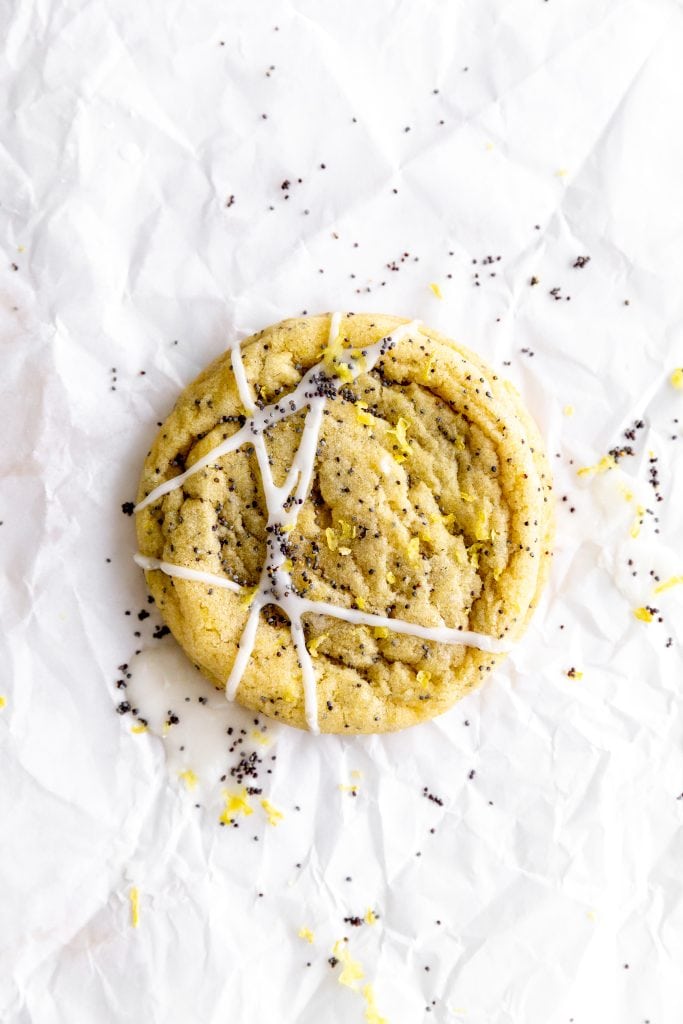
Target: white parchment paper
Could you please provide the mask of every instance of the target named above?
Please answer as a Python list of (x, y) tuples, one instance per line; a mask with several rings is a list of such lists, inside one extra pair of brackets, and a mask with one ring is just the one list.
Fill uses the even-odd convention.
[[(676, 0), (459, 0), (350, 2), (214, 0), (18, 0), (3, 5), (0, 163), (2, 407), (0, 775), (0, 1020), (14, 1024), (293, 1024), (443, 1021), (464, 1024), (679, 1024), (683, 1014), (683, 853), (682, 586), (653, 595), (657, 582), (683, 573), (683, 395), (668, 378), (683, 361), (683, 133), (683, 10)], [(415, 315), (477, 349), (516, 382), (546, 436), (558, 492), (557, 554), (547, 595), (525, 639), (483, 689), (431, 724), (392, 737), (314, 737), (248, 716), (205, 687), (170, 637), (153, 638), (160, 624), (134, 564), (134, 526), (120, 505), (134, 496), (143, 454), (181, 388), (233, 338), (286, 316), (337, 309)], [(225, 791), (238, 792), (235, 763), (255, 751), (259, 788), (237, 828), (219, 825)], [(348, 987), (328, 960), (342, 938), (365, 976)], [(624, 444), (634, 449), (605, 473), (576, 474)], [(150, 722), (146, 733), (114, 708), (125, 698)], [(654, 621), (639, 621), (633, 610), (650, 606)], [(378, 1017), (370, 1008), (364, 984), (372, 983)]]

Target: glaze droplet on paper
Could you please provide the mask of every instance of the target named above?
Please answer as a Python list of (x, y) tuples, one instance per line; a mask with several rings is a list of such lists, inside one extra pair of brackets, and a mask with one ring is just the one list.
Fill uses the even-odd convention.
[[(246, 621), (239, 639), (236, 656), (226, 684), (226, 697), (234, 699), (254, 648), (262, 608), (270, 603), (279, 607), (289, 618), (291, 635), (302, 672), (306, 722), (311, 732), (319, 733), (315, 669), (304, 638), (303, 615), (316, 614), (337, 618), (352, 624), (387, 628), (391, 631), (435, 642), (471, 646), (492, 653), (505, 653), (510, 647), (495, 638), (479, 633), (441, 626), (430, 627), (303, 598), (295, 592), (288, 564), (286, 536), (296, 524), (300, 509), (309, 492), (325, 406), (330, 390), (336, 393), (344, 380), (354, 380), (362, 373), (372, 370), (380, 358), (403, 338), (419, 328), (419, 321), (412, 321), (355, 354), (336, 345), (343, 316), (338, 312), (331, 315), (327, 351), (333, 351), (337, 378), (329, 376), (325, 362), (320, 362), (307, 371), (298, 385), (287, 397), (261, 409), (255, 409), (238, 344), (233, 345), (230, 350), (232, 368), (241, 402), (251, 416), (237, 432), (214, 448), (183, 473), (158, 486), (135, 507), (136, 513), (182, 485), (186, 479), (210, 465), (218, 459), (248, 443), (253, 445), (260, 470), (267, 511), (266, 556), (257, 588), (252, 597)], [(263, 433), (286, 417), (307, 408), (301, 440), (283, 485), (274, 484)], [(227, 578), (137, 554), (134, 561), (146, 571), (160, 570), (170, 576), (211, 585), (241, 593), (245, 590)]]

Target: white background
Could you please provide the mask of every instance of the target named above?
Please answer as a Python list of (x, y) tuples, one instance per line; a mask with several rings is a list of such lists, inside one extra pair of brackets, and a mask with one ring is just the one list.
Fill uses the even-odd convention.
[[(0, 544), (4, 564), (0, 733), (0, 1019), (9, 1024), (309, 1024), (362, 1022), (365, 1003), (326, 962), (335, 941), (345, 935), (390, 1024), (436, 1021), (472, 1024), (679, 1024), (683, 1016), (683, 855), (682, 586), (653, 598), (651, 575), (683, 573), (682, 393), (668, 379), (683, 359), (683, 69), (683, 9), (676, 0), (441, 0), (418, 2), (5, 0), (2, 16), (4, 106), (0, 142), (2, 409)], [(252, 718), (205, 689), (171, 639), (153, 640), (158, 618), (136, 619), (146, 602), (144, 580), (132, 563), (134, 528), (119, 506), (134, 496), (143, 455), (181, 388), (236, 335), (243, 336), (285, 316), (338, 308), (414, 315), (475, 348), (516, 382), (546, 436), (560, 500), (556, 559), (545, 601), (523, 643), (485, 688), (433, 723), (387, 738), (315, 738), (272, 724), (255, 748)], [(246, 729), (245, 748), (265, 757), (258, 783), (285, 818), (273, 828), (258, 805), (237, 829), (219, 827), (229, 724)], [(637, 417), (646, 424), (617, 470), (584, 479), (575, 470), (604, 456)], [(152, 726), (140, 736), (115, 711), (120, 663), (131, 664), (130, 695)], [(650, 450), (658, 458), (661, 504), (648, 483)], [(634, 607), (656, 605), (664, 622), (637, 622)], [(381, 915), (375, 926), (343, 923), (370, 907)], [(660, 517), (647, 514), (638, 538), (629, 535), (640, 502)], [(140, 891), (140, 925), (131, 927), (130, 887)], [(160, 726), (171, 707), (182, 719), (163, 739)], [(177, 774), (189, 767), (201, 780), (191, 792)], [(302, 926), (316, 933), (312, 946), (296, 936)], [(443, 800), (442, 808), (422, 796), (424, 785)], [(493, 268), (473, 261), (501, 255)]]

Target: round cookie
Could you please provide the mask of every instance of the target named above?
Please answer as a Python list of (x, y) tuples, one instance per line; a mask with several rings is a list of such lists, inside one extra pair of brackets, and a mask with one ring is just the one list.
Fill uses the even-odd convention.
[[(146, 459), (138, 494), (137, 534), (148, 583), (162, 616), (191, 659), (216, 686), (232, 688), (239, 703), (293, 725), (328, 732), (370, 733), (400, 729), (440, 714), (481, 683), (501, 655), (482, 648), (508, 647), (523, 633), (548, 572), (553, 519), (550, 476), (538, 432), (515, 390), (467, 349), (421, 325), (390, 316), (344, 314), (291, 319), (269, 327), (222, 354), (182, 394)], [(420, 633), (397, 632), (400, 622)]]

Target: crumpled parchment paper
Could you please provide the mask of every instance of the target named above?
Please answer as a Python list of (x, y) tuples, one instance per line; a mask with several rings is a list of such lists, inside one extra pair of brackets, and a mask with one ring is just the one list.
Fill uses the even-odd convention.
[[(469, 0), (319, 4), (306, 0), (170, 3), (159, 0), (21, 0), (3, 7), (1, 191), (2, 473), (0, 544), (4, 559), (0, 747), (0, 1019), (9, 1024), (236, 1024), (455, 1021), (461, 1024), (679, 1024), (683, 1011), (682, 586), (654, 594), (656, 584), (683, 573), (683, 394), (669, 379), (683, 363), (683, 206), (680, 202), (683, 10), (677, 0)], [(247, 715), (205, 686), (161, 626), (133, 562), (134, 530), (120, 505), (134, 496), (143, 454), (181, 388), (233, 338), (289, 315), (333, 309), (383, 311), (421, 318), (477, 349), (517, 384), (547, 437), (558, 493), (557, 551), (549, 589), (526, 637), (487, 685), (444, 717), (403, 734), (371, 738), (312, 737)], [(146, 732), (114, 708), (126, 699), (149, 722)], [(630, 445), (612, 469), (599, 460)]]

